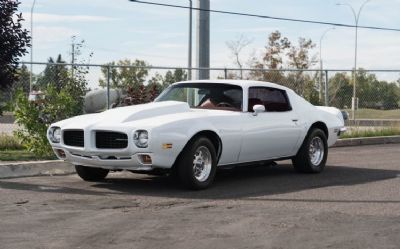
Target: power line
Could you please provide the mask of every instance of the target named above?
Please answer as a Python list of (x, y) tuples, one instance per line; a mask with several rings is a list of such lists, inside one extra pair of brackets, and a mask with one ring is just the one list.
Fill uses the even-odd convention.
[[(193, 10), (206, 11), (213, 13), (225, 14), (259, 18), (265, 19), (269, 19), (282, 21), (286, 21), (304, 23), (315, 24), (335, 26), (340, 27), (353, 28), (357, 27), (354, 25), (346, 24), (321, 21), (317, 21), (301, 19), (278, 17), (263, 15), (246, 13), (227, 11), (221, 10), (207, 9), (203, 9), (195, 7), (192, 7)], [(129, 1), (137, 3), (167, 7), (171, 7), (183, 9), (190, 9), (190, 7), (186, 6), (170, 4), (152, 2), (136, 0), (129, 0)], [(367, 29), (377, 30), (392, 31), (400, 32), (400, 29), (369, 26), (357, 26), (358, 28)]]

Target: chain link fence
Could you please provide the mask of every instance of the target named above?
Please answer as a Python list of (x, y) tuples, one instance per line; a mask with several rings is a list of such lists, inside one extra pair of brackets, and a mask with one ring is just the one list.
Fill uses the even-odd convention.
[[(347, 111), (350, 119), (347, 125), (360, 126), (381, 126), (400, 125), (400, 70), (358, 70), (356, 74), (351, 70), (290, 70), (286, 69), (276, 70), (253, 69), (215, 68), (210, 68), (210, 79), (238, 79), (268, 81), (289, 87), (315, 105), (328, 105)], [(51, 85), (60, 90), (72, 82), (85, 85), (86, 98), (84, 112), (96, 112), (117, 106), (135, 104), (150, 101), (171, 83), (187, 79), (188, 68), (144, 66), (131, 66), (84, 64), (50, 63), (32, 63), (33, 72), (31, 85), (30, 63), (22, 63), (19, 72), (19, 79), (8, 92), (3, 93), (3, 102), (8, 102), (8, 109), (12, 111), (16, 91), (21, 88), (32, 100), (39, 99), (41, 95), (45, 95), (46, 87)], [(354, 113), (352, 107), (354, 74), (356, 77), (356, 104)], [(203, 68), (192, 68), (192, 73), (195, 78), (199, 70), (208, 70)]]

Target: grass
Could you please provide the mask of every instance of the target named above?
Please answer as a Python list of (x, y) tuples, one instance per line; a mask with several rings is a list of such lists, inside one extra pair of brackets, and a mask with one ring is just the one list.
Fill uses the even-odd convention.
[(3, 133), (0, 133), (0, 161), (30, 161), (45, 160), (49, 160), (56, 159), (56, 157), (54, 156), (39, 156), (31, 152), (27, 151), (21, 143), (14, 136)]
[(400, 135), (400, 127), (353, 127), (349, 129), (347, 129), (349, 130), (340, 137), (341, 138), (350, 138), (369, 137), (390, 136)]
[(0, 133), (0, 151), (3, 150), (23, 150), (24, 148), (22, 145), (14, 136), (6, 134), (7, 133)]
[(42, 157), (38, 156), (33, 153), (27, 151), (21, 150), (7, 150), (3, 151), (0, 151), (0, 161), (29, 161), (48, 160), (53, 160), (57, 158), (54, 156)]
[[(356, 112), (356, 118), (359, 119), (399, 119), (400, 121), (400, 109), (391, 110), (387, 110), (367, 109), (358, 109)], [(345, 110), (351, 115), (351, 110), (349, 109)]]

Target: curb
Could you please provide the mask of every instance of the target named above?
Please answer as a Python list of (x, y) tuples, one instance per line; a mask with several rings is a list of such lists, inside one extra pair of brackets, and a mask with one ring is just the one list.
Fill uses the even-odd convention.
[(385, 136), (381, 137), (368, 137), (358, 138), (340, 139), (331, 147), (339, 147), (358, 146), (369, 145), (390, 144), (396, 144), (400, 143), (400, 136)]
[(56, 175), (65, 175), (75, 173), (75, 170), (72, 164), (59, 160), (54, 160), (50, 161), (42, 161), (26, 162), (4, 163), (5, 164), (0, 163), (0, 179), (9, 178), (27, 177), (31, 176)]

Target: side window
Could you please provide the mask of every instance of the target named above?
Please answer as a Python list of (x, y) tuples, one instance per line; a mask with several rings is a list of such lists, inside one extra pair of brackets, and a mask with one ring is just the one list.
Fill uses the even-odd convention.
[(253, 113), (253, 105), (264, 105), (267, 112), (282, 112), (291, 111), (292, 109), (287, 96), (286, 91), (274, 88), (260, 87), (250, 87), (249, 90), (249, 106), (248, 111)]

